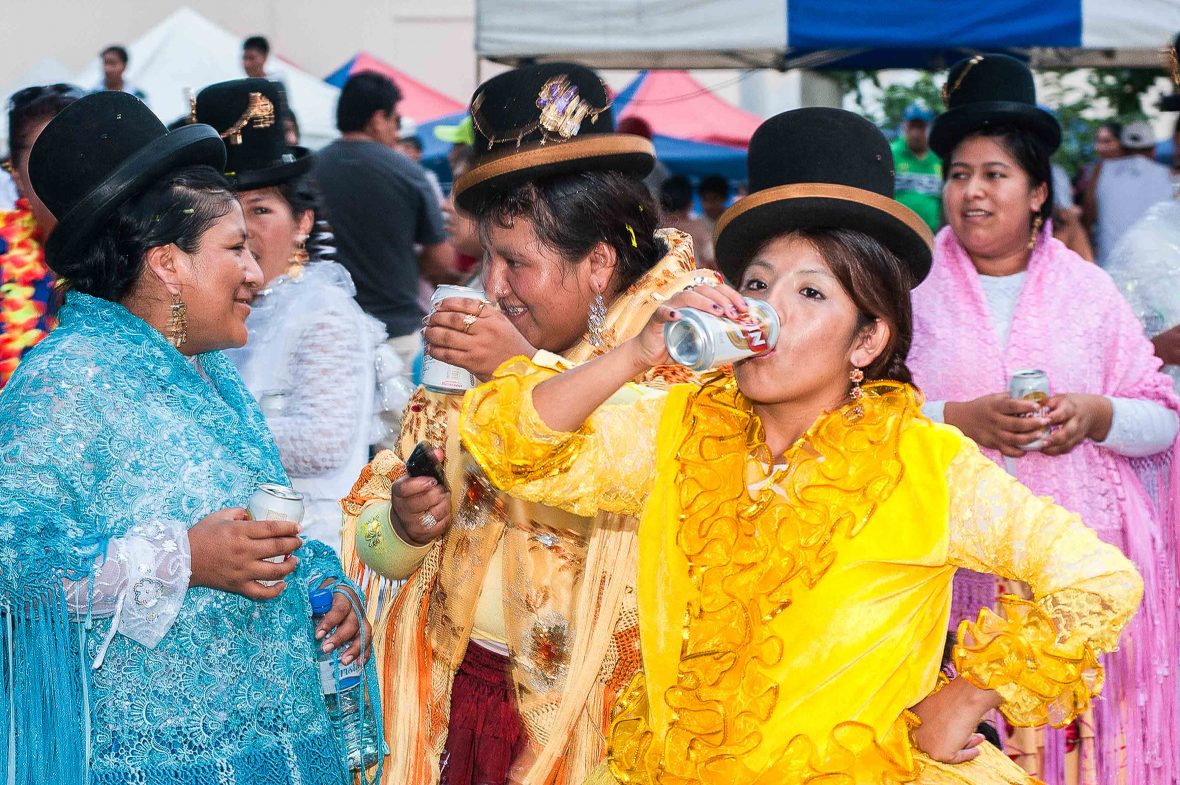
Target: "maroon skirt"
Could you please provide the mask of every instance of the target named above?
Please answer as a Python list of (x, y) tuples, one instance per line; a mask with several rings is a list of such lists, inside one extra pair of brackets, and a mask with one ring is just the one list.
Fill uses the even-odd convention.
[(467, 647), (464, 659), (453, 681), (448, 734), (442, 760), (441, 785), (507, 785), (509, 772), (513, 761), (525, 748), (527, 741), (517, 707), (509, 659), (472, 642)]

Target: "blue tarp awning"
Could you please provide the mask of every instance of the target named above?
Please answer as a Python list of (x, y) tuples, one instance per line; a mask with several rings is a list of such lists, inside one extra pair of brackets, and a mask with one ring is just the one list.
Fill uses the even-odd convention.
[(477, 0), (477, 54), (502, 62), (570, 58), (600, 67), (643, 68), (778, 67), (941, 67), (972, 51), (1007, 51), (1065, 67), (1079, 49), (1106, 65), (1159, 66), (1159, 50), (1180, 27), (1180, 0), (957, 0), (733, 0), (691, 3), (662, 0)]

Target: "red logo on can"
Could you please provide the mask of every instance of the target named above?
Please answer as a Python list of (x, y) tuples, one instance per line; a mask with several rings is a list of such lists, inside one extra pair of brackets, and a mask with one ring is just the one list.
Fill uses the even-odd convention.
[(750, 350), (756, 353), (763, 353), (769, 348), (766, 337), (764, 326), (761, 321), (756, 319), (752, 315), (748, 315), (737, 321), (746, 337), (746, 341)]

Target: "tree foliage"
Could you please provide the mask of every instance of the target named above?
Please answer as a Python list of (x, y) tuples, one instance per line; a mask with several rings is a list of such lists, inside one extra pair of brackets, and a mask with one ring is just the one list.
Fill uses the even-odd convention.
[[(1073, 175), (1083, 165), (1094, 159), (1093, 138), (1098, 125), (1113, 118), (1123, 122), (1144, 118), (1143, 97), (1158, 77), (1159, 71), (1148, 69), (1103, 68), (1090, 70), (1083, 87), (1067, 85), (1058, 72), (1040, 72), (1042, 104), (1052, 108), (1063, 128), (1063, 144), (1053, 159)], [(861, 114), (878, 125), (887, 136), (892, 137), (899, 131), (904, 111), (913, 101), (922, 101), (936, 113), (942, 111), (941, 89), (945, 79), (945, 72), (922, 72), (912, 84), (893, 83), (883, 87), (878, 72), (861, 70), (828, 72), (840, 85), (844, 94)]]

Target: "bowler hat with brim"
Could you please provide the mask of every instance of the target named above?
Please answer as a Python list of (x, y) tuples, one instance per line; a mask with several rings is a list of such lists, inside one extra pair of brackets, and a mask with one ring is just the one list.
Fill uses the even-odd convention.
[(990, 127), (1011, 126), (1030, 131), (1050, 155), (1061, 145), (1062, 133), (1059, 123), (1052, 115), (1037, 106), (1035, 85), (1032, 73), (1026, 64), (1010, 56), (999, 54), (980, 54), (957, 63), (949, 70), (943, 90), (943, 98), (947, 110), (934, 119), (929, 138), (929, 147), (946, 162), (960, 141), (971, 134)]
[(196, 97), (194, 108), (195, 122), (209, 124), (218, 131), (226, 146), (225, 175), (239, 191), (249, 191), (281, 184), (300, 176), (310, 170), (311, 160), (310, 151), (306, 148), (288, 145), (282, 119), (287, 111), (285, 94), (278, 82), (262, 78), (244, 78), (218, 83), (204, 88)]
[(615, 133), (609, 91), (593, 70), (573, 63), (548, 63), (518, 68), (490, 79), (477, 89), (470, 107), (474, 135), (472, 167), (455, 182), (453, 194), (459, 208), (477, 214), (489, 198), (525, 182), (551, 176), (584, 171), (615, 171), (641, 179), (653, 169), (655, 157), (651, 141), (635, 135)]
[(895, 200), (893, 160), (888, 141), (872, 123), (853, 113), (838, 109), (813, 107), (784, 112), (765, 121), (752, 136), (747, 157), (750, 194), (729, 207), (717, 222), (715, 250), (722, 273), (735, 282), (748, 262), (769, 239), (800, 229), (844, 228), (861, 231), (874, 238), (900, 258), (910, 271), (912, 287), (923, 281), (931, 268), (933, 238), (928, 225), (913, 211)]
[(33, 190), (58, 221), (45, 246), (47, 263), (52, 267), (76, 254), (127, 200), (147, 189), (157, 178), (178, 167), (203, 164), (222, 170), (226, 151), (216, 131), (207, 125), (192, 125), (170, 132), (151, 110), (136, 97), (119, 91), (103, 91), (80, 98), (53, 118), (38, 137), (29, 154), (30, 179)]

